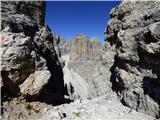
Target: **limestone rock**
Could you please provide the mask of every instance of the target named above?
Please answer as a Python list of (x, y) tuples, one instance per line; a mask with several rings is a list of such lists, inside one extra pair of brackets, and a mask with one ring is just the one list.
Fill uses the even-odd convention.
[[(32, 45), (31, 39), (30, 37), (26, 37), (23, 33), (19, 33), (15, 34), (7, 32), (8, 33), (2, 33), (0, 34), (6, 38), (2, 41), (1, 42), (1, 54), (0, 52), (1, 58), (1, 68), (0, 66), (2, 73), (2, 80), (4, 84), (4, 86), (8, 86), (7, 88), (10, 93), (14, 95), (19, 93), (16, 89), (18, 89), (18, 85), (24, 81), (35, 69), (35, 64), (34, 66), (35, 61), (33, 57), (32, 59), (31, 53)], [(13, 89), (15, 86), (15, 91)]]
[[(160, 111), (159, 107), (160, 103), (160, 96), (158, 95), (160, 90), (160, 83), (159, 85), (160, 77), (160, 70), (158, 69), (160, 66), (160, 49), (159, 51), (160, 46), (159, 37), (160, 29), (159, 25), (160, 17), (160, 2), (152, 1), (137, 1), (133, 2), (129, 1), (124, 1), (117, 7), (113, 9), (110, 14), (112, 19), (108, 22), (108, 26), (105, 31), (107, 38), (107, 45), (111, 45), (112, 49), (114, 49), (116, 53), (114, 59), (114, 64), (111, 68), (111, 75), (110, 79), (112, 83), (112, 87), (114, 91), (116, 91), (122, 103), (125, 105), (135, 109), (138, 111), (143, 112), (147, 114), (155, 116), (158, 118), (160, 117), (159, 111)], [(110, 47), (105, 51), (108, 51), (108, 56), (110, 53)]]
[(56, 53), (60, 60), (61, 58), (60, 57), (64, 55), (65, 55), (69, 54), (71, 47), (71, 43), (72, 43), (70, 40), (66, 40), (57, 34), (55, 33), (53, 33), (54, 42), (54, 46)]
[[(9, 15), (17, 14), (19, 16), (24, 14), (26, 15), (22, 17), (30, 17), (34, 18), (35, 21), (40, 25), (44, 25), (45, 9), (45, 2), (43, 1), (26, 1), (28, 2), (24, 1), (13, 1), (7, 2), (3, 1), (2, 3), (1, 1), (2, 7), (1, 11), (2, 13), (2, 18), (11, 17)], [(2, 23), (3, 28), (2, 26), (3, 29), (6, 25), (5, 23), (4, 25), (3, 20), (5, 21), (7, 20), (3, 19), (2, 20), (3, 25)], [(23, 22), (25, 22), (26, 18), (24, 21), (22, 18)]]
[[(55, 38), (53, 38), (51, 31), (48, 26), (43, 26), (44, 22), (45, 12), (45, 2), (41, 1), (36, 1), (32, 2), (32, 1), (27, 2), (23, 1), (11, 1), (7, 2), (2, 0), (2, 10), (1, 8), (2, 16), (2, 27), (1, 38), (3, 38), (1, 41), (1, 49), (0, 53), (2, 57), (1, 62), (1, 72), (3, 85), (2, 88), (2, 96), (3, 100), (7, 100), (4, 96), (11, 97), (16, 97), (21, 96), (21, 91), (25, 95), (30, 95), (31, 97), (38, 96), (36, 95), (43, 97), (43, 99), (46, 103), (49, 97), (44, 97), (46, 93), (50, 92), (50, 97), (54, 94), (60, 95), (63, 100), (64, 90), (63, 75), (61, 66), (55, 51), (53, 42)], [(34, 79), (33, 75), (36, 75), (36, 78)], [(38, 73), (42, 77), (37, 76)], [(51, 104), (54, 102), (52, 99)], [(18, 87), (22, 85), (24, 87)], [(42, 90), (41, 95), (39, 94)], [(37, 80), (40, 79), (40, 81)]]
[(81, 34), (77, 34), (73, 39), (71, 44), (70, 53), (69, 52), (70, 56), (71, 61), (72, 60), (76, 60), (81, 59), (88, 60), (94, 58), (97, 54), (98, 56), (99, 50), (99, 49), (101, 46), (100, 42), (98, 40), (94, 39), (90, 40), (89, 37), (88, 37), (85, 35)]
[(59, 35), (55, 33), (53, 33), (54, 42), (53, 40), (55, 50), (58, 57), (61, 57), (61, 52), (59, 46), (59, 42), (60, 44), (61, 39)]
[(20, 90), (23, 95), (28, 96), (33, 96), (38, 97), (36, 96), (40, 95), (40, 93), (42, 89), (48, 82), (51, 76), (50, 72), (47, 70), (43, 70), (41, 71), (35, 71), (34, 73), (30, 74), (30, 75), (20, 86)]
[(87, 36), (83, 35), (77, 35), (77, 37), (76, 35), (74, 39), (73, 37), (73, 40), (70, 52), (70, 59), (72, 60), (76, 60), (80, 58), (84, 58), (89, 59), (87, 57), (91, 56), (90, 55), (90, 47), (89, 38), (88, 40)]
[(2, 17), (2, 29), (4, 28), (5, 30), (5, 26), (9, 27), (8, 32), (18, 33), (20, 32), (24, 32), (25, 34), (25, 35), (29, 36), (33, 36), (34, 34), (38, 29), (38, 27), (36, 22), (33, 18), (32, 20), (31, 17), (23, 15), (22, 13), (22, 15), (18, 14), (15, 14), (11, 15)]
[(66, 40), (57, 34), (55, 33), (53, 33), (54, 45), (55, 50), (57, 55), (59, 58), (63, 55), (69, 54), (71, 46), (71, 41), (67, 40)]
[(153, 24), (149, 27), (150, 33), (151, 31), (151, 36), (152, 36), (154, 40), (160, 41), (160, 22), (157, 22)]
[(71, 41), (62, 39), (60, 39), (60, 43), (58, 44), (61, 55), (61, 56), (64, 55), (69, 54), (71, 47)]

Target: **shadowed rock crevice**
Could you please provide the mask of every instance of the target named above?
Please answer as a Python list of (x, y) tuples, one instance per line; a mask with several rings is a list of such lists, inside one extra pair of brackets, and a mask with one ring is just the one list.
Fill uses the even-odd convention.
[(160, 91), (158, 92), (157, 92), (160, 88), (160, 83), (158, 78), (156, 78), (144, 77), (143, 80), (143, 84), (144, 94), (147, 94), (156, 101), (158, 102), (159, 105), (160, 103)]
[[(9, 72), (5, 71), (2, 71), (1, 74), (2, 79), (3, 77), (2, 82), (3, 84), (1, 89), (1, 93), (2, 99), (1, 97), (2, 102), (9, 100), (11, 100), (11, 98), (16, 97), (17, 97), (21, 94), (17, 94), (20, 93), (20, 90), (18, 86), (14, 85), (14, 84), (7, 75), (9, 75)], [(13, 90), (14, 88), (14, 92)]]
[(120, 91), (118, 90), (123, 90), (122, 86), (117, 83), (116, 80), (116, 68), (119, 63), (118, 60), (119, 59), (115, 56), (114, 60), (114, 64), (113, 65), (110, 69), (111, 75), (110, 80), (112, 84), (112, 90), (116, 92)]
[[(41, 92), (42, 92), (41, 98), (42, 96), (42, 101), (44, 101), (51, 104), (53, 103), (51, 102), (55, 102), (64, 103), (64, 85), (63, 74), (62, 69), (57, 56), (55, 53), (55, 52), (53, 48), (48, 48), (47, 49), (47, 45), (42, 43), (42, 41), (38, 40), (40, 41), (33, 41), (34, 45), (34, 47), (37, 53), (44, 58), (45, 58), (46, 62), (46, 65), (48, 69), (51, 73), (51, 76), (49, 80), (47, 85), (45, 85)], [(53, 42), (49, 43), (52, 44), (52, 43)], [(44, 47), (45, 45), (46, 47)]]

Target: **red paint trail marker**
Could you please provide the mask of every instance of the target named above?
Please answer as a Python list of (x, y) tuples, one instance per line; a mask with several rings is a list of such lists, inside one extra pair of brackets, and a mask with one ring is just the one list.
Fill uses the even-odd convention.
[(0, 35), (0, 41), (2, 41), (6, 39), (6, 36), (2, 35)]

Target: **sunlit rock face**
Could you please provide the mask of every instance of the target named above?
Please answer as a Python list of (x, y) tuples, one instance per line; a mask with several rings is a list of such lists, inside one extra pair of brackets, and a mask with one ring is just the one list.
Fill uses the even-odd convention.
[[(99, 96), (112, 93), (111, 87), (110, 76), (110, 68), (113, 64), (114, 54), (109, 56), (105, 56), (106, 52), (107, 51), (103, 51), (103, 45), (99, 42), (98, 38), (94, 38), (90, 39), (90, 38), (83, 34), (77, 34), (70, 42), (70, 50), (68, 54), (62, 55), (62, 59), (65, 63), (64, 70), (64, 80), (68, 90), (69, 96), (73, 99), (82, 98), (82, 99), (98, 97)], [(105, 58), (105, 57), (108, 57), (107, 62)]]
[[(159, 24), (160, 18), (160, 2), (147, 1), (141, 2), (134, 2), (126, 1), (121, 3), (118, 7), (114, 8), (110, 13), (111, 19), (108, 23), (105, 33), (106, 33), (108, 46), (110, 46), (114, 49), (116, 53), (114, 59), (114, 64), (111, 69), (112, 74), (110, 79), (112, 83), (112, 87), (117, 93), (122, 103), (127, 106), (135, 109), (138, 111), (143, 112), (147, 114), (155, 116), (159, 118), (160, 116), (160, 112), (159, 114), (160, 109), (159, 104), (160, 106), (160, 68), (159, 70), (160, 64), (160, 22)], [(110, 51), (109, 47), (106, 51)]]
[(93, 57), (95, 56), (98, 51), (98, 50), (101, 46), (100, 41), (99, 43), (98, 39), (92, 39), (92, 40), (87, 37), (88, 36), (81, 34), (77, 34), (79, 35), (76, 35), (73, 39), (71, 43), (70, 54), (70, 59), (73, 60), (84, 59), (88, 60), (92, 58)]
[(1, 85), (2, 89), (2, 101), (6, 101), (8, 97), (15, 97), (22, 96), (27, 99), (28, 97), (31, 102), (33, 98), (34, 99), (45, 102), (53, 104), (63, 103), (64, 89), (63, 74), (60, 63), (57, 56), (55, 51), (54, 46), (55, 37), (53, 37), (52, 33), (48, 26), (44, 26), (45, 8), (45, 2), (41, 2), (35, 1), (34, 2), (14, 1), (5, 2), (1, 2), (2, 23), (1, 34), (1, 46), (0, 51), (2, 59), (1, 60), (1, 79), (3, 84)]

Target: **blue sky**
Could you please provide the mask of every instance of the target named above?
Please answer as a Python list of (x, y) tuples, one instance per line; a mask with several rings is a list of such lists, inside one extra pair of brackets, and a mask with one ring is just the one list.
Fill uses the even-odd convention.
[(82, 33), (85, 34), (91, 38), (94, 37), (98, 37), (101, 42), (105, 41), (104, 40), (104, 30), (108, 20), (110, 19), (109, 14), (109, 13), (111, 9), (121, 3), (119, 2), (121, 1), (87, 1), (47, 1), (46, 4), (46, 16), (45, 20), (46, 24), (50, 27), (52, 31), (57, 33), (64, 38), (68, 40), (72, 39), (74, 35), (78, 33)]

